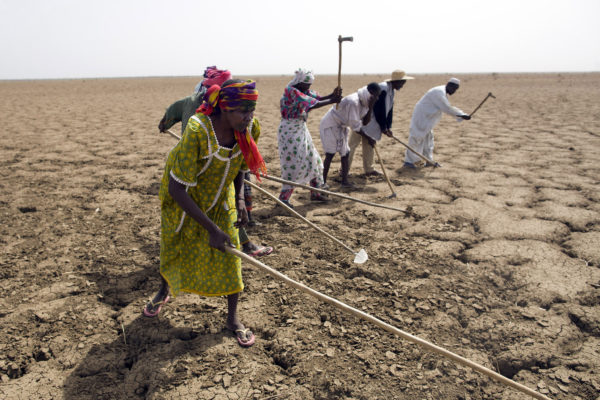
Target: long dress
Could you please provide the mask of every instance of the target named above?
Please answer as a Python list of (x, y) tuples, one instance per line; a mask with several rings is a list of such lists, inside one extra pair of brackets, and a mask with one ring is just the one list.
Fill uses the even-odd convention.
[[(323, 162), (314, 145), (306, 123), (308, 110), (319, 102), (318, 94), (310, 89), (306, 94), (291, 86), (287, 86), (280, 101), (281, 119), (278, 131), (278, 145), (282, 179), (302, 184), (308, 183), (313, 179), (320, 187), (323, 183)], [(292, 186), (284, 184), (281, 191), (292, 190)]]
[[(162, 180), (159, 194), (161, 202), (161, 231), (160, 272), (169, 285), (173, 295), (177, 295), (180, 291), (190, 292), (207, 296), (222, 296), (240, 292), (244, 288), (241, 272), (241, 260), (237, 257), (210, 247), (208, 231), (192, 218), (186, 214), (168, 192), (169, 180), (171, 178), (186, 186), (186, 191), (205, 214), (222, 230), (230, 236), (232, 244), (239, 248), (238, 230), (234, 225), (237, 219), (237, 211), (235, 205), (235, 190), (233, 181), (240, 170), (247, 170), (247, 166), (237, 143), (230, 149), (219, 145), (209, 117), (199, 113), (190, 118), (181, 140), (169, 153)], [(260, 133), (260, 126), (256, 118), (248, 125), (253, 137), (256, 141)]]

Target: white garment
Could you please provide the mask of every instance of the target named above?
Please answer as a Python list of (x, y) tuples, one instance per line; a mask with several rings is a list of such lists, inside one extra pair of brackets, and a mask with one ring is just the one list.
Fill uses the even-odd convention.
[[(434, 140), (434, 136), (432, 130), (428, 134), (422, 137), (409, 136), (408, 144), (411, 148), (433, 161)], [(414, 164), (422, 160), (421, 158), (413, 152), (407, 149), (406, 148), (405, 158), (405, 162), (410, 162), (408, 163)]]
[(364, 93), (360, 90), (343, 98), (337, 107), (334, 105), (325, 115), (322, 119), (320, 125), (321, 129), (326, 128), (337, 126), (342, 127), (348, 127), (354, 131), (358, 131), (363, 127), (362, 122), (362, 118), (365, 116), (369, 109), (368, 102), (370, 95), (359, 97), (359, 92)]
[[(419, 101), (416, 105), (413, 112), (410, 124), (409, 137), (409, 145), (422, 154), (433, 161), (434, 138), (433, 131), (434, 126), (438, 123), (444, 113), (457, 117), (457, 121), (463, 121), (459, 116), (465, 114), (463, 111), (455, 107), (451, 106), (446, 93), (445, 85), (441, 85), (430, 89)], [(420, 160), (421, 158), (406, 148), (405, 157), (405, 162), (414, 163)]]
[(320, 127), (320, 136), (323, 149), (326, 154), (332, 154), (339, 153), (342, 158), (350, 152), (348, 134), (349, 136), (348, 128), (344, 126), (335, 125), (328, 127)]
[(347, 155), (350, 150), (348, 143), (348, 128), (358, 132), (362, 127), (362, 118), (369, 112), (368, 102), (371, 96), (366, 87), (360, 89), (356, 92), (344, 97), (338, 105), (337, 110), (335, 105), (325, 114), (320, 123), (320, 136), (324, 151), (331, 154), (340, 153), (341, 157)]
[[(456, 117), (465, 113), (459, 109), (450, 105), (445, 89), (445, 85), (441, 85), (430, 89), (419, 101), (416, 105), (413, 112), (410, 125), (410, 136), (420, 137), (424, 137), (428, 132), (432, 131), (433, 127), (438, 123), (441, 118), (443, 112)], [(458, 118), (459, 122), (463, 119)]]

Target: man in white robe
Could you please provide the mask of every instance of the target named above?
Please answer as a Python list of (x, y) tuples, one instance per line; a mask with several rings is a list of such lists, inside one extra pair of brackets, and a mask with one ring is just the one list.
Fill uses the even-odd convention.
[(372, 82), (351, 95), (344, 97), (338, 105), (331, 108), (322, 119), (320, 125), (320, 134), (322, 145), (326, 155), (324, 161), (323, 174), (324, 182), (326, 182), (329, 169), (332, 160), (336, 153), (339, 153), (341, 157), (341, 171), (342, 187), (347, 188), (353, 188), (353, 185), (348, 181), (349, 163), (348, 161), (350, 149), (348, 143), (348, 131), (351, 130), (361, 132), (364, 125), (368, 124), (373, 106), (380, 93), (380, 86), (376, 83)]
[[(418, 102), (415, 107), (411, 118), (408, 145), (431, 160), (433, 160), (434, 139), (433, 130), (434, 126), (440, 121), (443, 112), (456, 117), (457, 121), (469, 120), (470, 116), (466, 114), (461, 110), (455, 107), (451, 106), (447, 96), (454, 94), (460, 85), (460, 81), (456, 78), (451, 78), (446, 85), (437, 86), (429, 90)], [(415, 163), (421, 159), (413, 152), (407, 149), (405, 155), (404, 167), (409, 168), (416, 168)], [(427, 163), (425, 166), (432, 166)]]

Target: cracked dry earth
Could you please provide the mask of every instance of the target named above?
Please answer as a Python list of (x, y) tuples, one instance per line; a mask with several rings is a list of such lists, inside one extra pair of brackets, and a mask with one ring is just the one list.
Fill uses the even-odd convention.
[[(0, 252), (0, 399), (524, 399), (529, 397), (287, 286), (250, 265), (244, 265), (245, 292), (240, 303), (242, 320), (257, 333), (254, 347), (243, 350), (224, 327), (225, 300), (184, 294), (171, 301), (156, 320), (142, 317), (142, 306), (158, 287), (160, 210), (157, 194), (165, 156), (175, 139), (157, 133), (157, 124), (168, 104), (190, 93), (199, 78), (104, 79), (0, 82), (1, 137)], [(277, 248), (261, 261), (321, 292), (500, 373), (554, 399), (599, 399), (600, 391), (600, 74), (486, 74), (458, 76), (464, 82), (450, 102), (470, 113), (490, 90), (495, 95), (467, 122), (457, 123), (446, 115), (436, 129), (436, 158), (444, 167), (408, 172), (402, 169), (403, 147), (385, 136), (378, 147), (398, 198), (388, 199), (390, 191), (383, 177), (363, 177), (360, 149), (351, 170), (356, 189), (350, 196), (411, 210), (410, 215), (344, 200), (312, 205), (305, 190), (299, 189), (292, 200), (301, 214), (354, 249), (365, 248), (371, 259), (358, 266), (349, 252), (255, 192), (255, 214), (262, 225), (249, 230), (254, 240)], [(277, 152), (278, 100), (289, 77), (258, 77), (260, 96), (257, 113), (264, 130), (259, 144), (272, 176), (280, 173)], [(396, 95), (394, 133), (406, 141), (412, 107), (429, 88), (444, 83), (449, 76), (420, 74)], [(345, 94), (388, 76), (343, 76)], [(327, 108), (312, 111), (308, 125), (320, 151), (318, 125)], [(313, 88), (327, 94), (336, 84), (336, 76), (318, 77)], [(275, 194), (280, 186), (265, 180), (261, 186)], [(334, 177), (340, 162), (335, 158), (331, 172)]]

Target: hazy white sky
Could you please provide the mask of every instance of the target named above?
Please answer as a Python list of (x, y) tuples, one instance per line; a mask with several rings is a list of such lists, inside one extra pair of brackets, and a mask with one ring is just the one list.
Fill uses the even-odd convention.
[(0, 79), (26, 79), (147, 76), (199, 76), (208, 64), (226, 68), (239, 75), (290, 74), (300, 66), (312, 69), (318, 74), (336, 74), (338, 65), (338, 35), (354, 37), (354, 42), (343, 44), (343, 73), (386, 73), (399, 68), (412, 73), (600, 71), (600, 0), (510, 0), (496, 1), (474, 0), (388, 0), (350, 0), (340, 1), (318, 0), (293, 1), (281, 0), (181, 0), (106, 0), (100, 1), (70, 0), (0, 0)]

